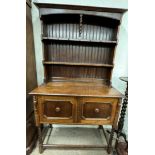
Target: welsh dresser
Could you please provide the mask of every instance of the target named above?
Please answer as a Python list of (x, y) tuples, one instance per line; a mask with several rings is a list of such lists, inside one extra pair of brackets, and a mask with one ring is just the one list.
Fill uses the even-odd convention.
[[(112, 141), (114, 132), (117, 128), (117, 124), (120, 110), (120, 106), (122, 98), (122, 94), (112, 87), (111, 82), (112, 73), (114, 65), (114, 59), (117, 43), (118, 45), (118, 33), (123, 13), (127, 10), (115, 8), (79, 6), (42, 3), (34, 3), (39, 9), (42, 30), (41, 33), (41, 37), (43, 48), (43, 61), (42, 61), (44, 69), (44, 83), (32, 91), (33, 99), (36, 125), (38, 127), (39, 143), (39, 152), (42, 153), (43, 149), (52, 147), (61, 148), (61, 147), (66, 148), (68, 147), (73, 148), (92, 148), (90, 147), (99, 148), (106, 148), (108, 153), (110, 153), (112, 149)], [(50, 124), (95, 125), (99, 125), (100, 129), (104, 125), (111, 125), (112, 127), (109, 139), (106, 146), (72, 145), (48, 145), (43, 143), (41, 127), (42, 124)]]

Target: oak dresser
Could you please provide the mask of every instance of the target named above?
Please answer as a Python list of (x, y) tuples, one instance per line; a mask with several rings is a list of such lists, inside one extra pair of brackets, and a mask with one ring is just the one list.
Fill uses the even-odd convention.
[[(42, 3), (34, 3), (39, 9), (42, 31), (41, 37), (43, 48), (43, 61), (42, 61), (44, 69), (44, 83), (40, 86), (33, 90), (30, 94), (33, 95), (33, 100), (36, 125), (38, 127), (39, 143), (39, 150), (41, 154), (44, 148), (56, 147), (57, 148), (63, 147), (64, 148), (70, 147), (71, 148), (89, 148), (93, 147), (98, 148), (102, 147), (107, 149), (108, 153), (110, 153), (112, 148), (113, 131), (117, 129), (117, 125), (122, 97), (122, 94), (112, 87), (111, 82), (112, 72), (114, 65), (114, 58), (118, 41), (117, 36), (121, 22), (122, 15), (127, 10), (115, 8), (79, 6), (54, 4)], [(76, 146), (68, 145), (51, 145), (43, 144), (41, 125), (44, 124), (50, 124), (95, 125), (99, 125), (100, 129), (104, 125), (111, 125), (112, 129), (110, 135), (107, 146), (86, 146), (80, 145)]]

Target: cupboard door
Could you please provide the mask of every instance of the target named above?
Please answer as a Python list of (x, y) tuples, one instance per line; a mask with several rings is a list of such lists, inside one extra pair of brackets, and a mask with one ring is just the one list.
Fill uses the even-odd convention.
[(70, 97), (50, 96), (41, 96), (43, 97), (39, 97), (39, 104), (40, 122), (43, 123), (72, 123), (76, 121), (76, 103), (77, 103), (75, 98), (74, 97)]
[(93, 124), (107, 124), (111, 125), (113, 124), (116, 112), (117, 105), (118, 103), (118, 99), (110, 98), (95, 98), (83, 97), (85, 98), (80, 98), (79, 101), (80, 109), (81, 113), (80, 118), (80, 123)]

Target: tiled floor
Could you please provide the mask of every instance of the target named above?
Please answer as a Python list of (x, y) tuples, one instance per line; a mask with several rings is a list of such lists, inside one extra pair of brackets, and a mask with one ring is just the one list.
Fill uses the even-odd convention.
[[(88, 128), (74, 127), (69, 127), (71, 128), (65, 127), (54, 127), (52, 131), (53, 132), (49, 132), (52, 130), (50, 128), (47, 133), (45, 138), (44, 143), (49, 144), (81, 144), (79, 145), (85, 144), (89, 145), (93, 144), (98, 145), (105, 145), (107, 144), (105, 140), (104, 134), (95, 127)], [(107, 154), (106, 150), (100, 149), (84, 149), (82, 150), (78, 149), (74, 150), (52, 149), (45, 149), (42, 155), (107, 155)], [(38, 144), (31, 154), (32, 155), (39, 155), (38, 146)]]

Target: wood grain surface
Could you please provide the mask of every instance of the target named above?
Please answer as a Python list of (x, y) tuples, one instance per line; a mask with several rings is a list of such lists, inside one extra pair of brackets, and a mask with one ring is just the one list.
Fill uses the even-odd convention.
[(84, 96), (101, 97), (116, 97), (120, 98), (124, 96), (118, 91), (115, 88), (106, 86), (107, 85), (98, 84), (91, 82), (93, 83), (75, 82), (50, 82), (46, 84), (44, 84), (42, 85), (33, 90), (30, 94), (35, 95), (49, 95), (74, 96)]

